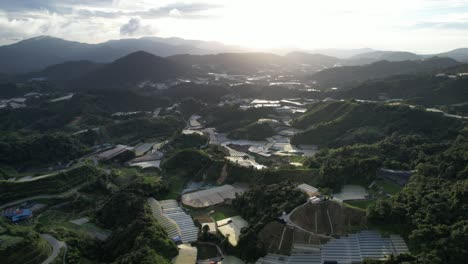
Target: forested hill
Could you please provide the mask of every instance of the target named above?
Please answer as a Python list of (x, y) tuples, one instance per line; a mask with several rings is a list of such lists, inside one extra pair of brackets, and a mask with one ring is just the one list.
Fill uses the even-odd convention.
[[(366, 210), (371, 225), (387, 231), (400, 233), (405, 237), (415, 260), (408, 263), (464, 263), (468, 255), (466, 247), (468, 240), (467, 222), (468, 216), (468, 158), (467, 154), (468, 145), (466, 123), (460, 119), (445, 117), (441, 114), (427, 112), (423, 109), (413, 109), (407, 106), (393, 106), (380, 103), (361, 103), (350, 101), (320, 102), (310, 107), (307, 113), (294, 121), (293, 125), (306, 131), (292, 138), (295, 143), (317, 144), (325, 147), (305, 162), (305, 166), (319, 171), (317, 186), (323, 189), (329, 188), (337, 191), (345, 184), (356, 184), (367, 186), (376, 179), (376, 171), (382, 167), (397, 170), (412, 170), (413, 174), (408, 183), (399, 193), (390, 198), (380, 199)], [(385, 264), (406, 262), (388, 260)]]
[(396, 76), (383, 80), (369, 81), (358, 85), (352, 88), (337, 93), (339, 98), (351, 98), (373, 100), (377, 100), (383, 97), (391, 99), (403, 99), (411, 102), (411, 103), (429, 106), (454, 104), (463, 103), (468, 101), (468, 77), (462, 77), (460, 76), (455, 79), (444, 77), (436, 77), (433, 75), (424, 74), (426, 75), (414, 75)]
[(408, 74), (425, 73), (435, 73), (439, 70), (458, 65), (461, 63), (457, 61), (449, 58), (441, 58), (435, 57), (430, 59), (411, 61), (397, 61), (393, 62), (385, 61), (379, 61), (374, 63), (361, 66), (348, 66), (331, 68), (318, 72), (310, 77), (312, 79), (318, 82), (321, 87), (325, 88), (333, 86), (348, 86), (369, 80), (385, 78), (394, 75)]
[(408, 239), (409, 244), (414, 250), (418, 259), (418, 263), (465, 263), (468, 255), (467, 245), (468, 241), (468, 207), (468, 159), (466, 153), (468, 146), (468, 140), (460, 135), (444, 152), (429, 157), (417, 166), (417, 175), (412, 176), (410, 181), (398, 195), (389, 200), (381, 200), (368, 210), (368, 216), (371, 222), (392, 226), (401, 231)]
[(443, 140), (447, 138), (454, 137), (462, 127), (462, 122), (454, 118), (448, 118), (439, 113), (428, 112), (422, 109), (413, 109), (408, 106), (402, 105), (389, 105), (377, 103), (362, 103), (350, 101), (336, 101), (319, 103), (312, 106), (305, 114), (294, 120), (293, 126), (306, 130), (294, 136), (292, 140), (295, 144), (314, 144), (322, 146), (341, 146), (349, 144), (362, 143), (369, 143), (376, 142), (394, 133), (403, 134), (415, 134), (430, 138), (434, 140)]
[(82, 61), (71, 61), (58, 64), (50, 66), (40, 71), (30, 73), (17, 76), (20, 80), (41, 79), (45, 79), (53, 81), (59, 81), (70, 80), (78, 78), (103, 66), (104, 64), (84, 60)]
[(132, 87), (144, 81), (160, 81), (183, 76), (189, 73), (189, 68), (170, 61), (164, 58), (159, 57), (143, 51), (138, 51), (117, 60), (111, 63), (98, 68), (97, 70), (89, 72), (74, 82), (74, 86), (77, 88), (97, 88), (101, 89), (112, 88), (127, 88)]

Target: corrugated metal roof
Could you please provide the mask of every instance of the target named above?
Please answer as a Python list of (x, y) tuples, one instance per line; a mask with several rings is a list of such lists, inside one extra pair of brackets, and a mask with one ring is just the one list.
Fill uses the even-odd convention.
[[(300, 245), (301, 250), (297, 250), (294, 244), (291, 256), (272, 254), (268, 254), (264, 257), (259, 259), (256, 263), (259, 264), (300, 264), (305, 263), (316, 264), (320, 264), (326, 261), (335, 261), (340, 264), (360, 263), (366, 258), (379, 260), (383, 260), (391, 255), (397, 255), (409, 252), (405, 241), (398, 235), (392, 235), (389, 237), (382, 237), (378, 232), (368, 230), (337, 239), (332, 239), (318, 250), (315, 245)], [(308, 246), (312, 249), (309, 251), (303, 249)]]

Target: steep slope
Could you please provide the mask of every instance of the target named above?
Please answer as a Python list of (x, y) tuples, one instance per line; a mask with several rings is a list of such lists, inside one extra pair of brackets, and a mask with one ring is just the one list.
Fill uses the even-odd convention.
[(68, 42), (58, 39), (46, 37), (36, 37), (13, 44), (0, 47), (0, 72), (11, 73), (26, 72), (43, 68), (49, 65), (59, 63), (65, 60), (64, 55), (64, 47), (69, 46), (77, 49), (81, 49), (79, 43)]
[(435, 57), (429, 59), (414, 61), (399, 61), (397, 62), (381, 61), (366, 65), (360, 66), (350, 66), (338, 67), (321, 71), (313, 75), (311, 78), (317, 81), (322, 88), (326, 88), (330, 86), (347, 86), (369, 80), (385, 78), (393, 75), (423, 73), (426, 72), (428, 73), (433, 72), (453, 66), (459, 65), (459, 62), (449, 58), (441, 58)]
[(0, 72), (11, 73), (22, 73), (40, 70), (48, 66), (61, 63), (72, 60), (92, 60), (98, 62), (107, 62), (126, 54), (124, 51), (117, 50), (106, 45), (90, 44), (64, 40), (63, 39), (46, 36), (42, 36), (21, 41), (17, 43), (0, 47)]
[(128, 55), (113, 62), (105, 65), (91, 72), (76, 80), (74, 87), (77, 88), (89, 88), (106, 89), (110, 88), (121, 89), (128, 89), (137, 84), (147, 80), (154, 81), (160, 81), (178, 77), (188, 74), (189, 72), (186, 67), (179, 65), (168, 60), (143, 51), (139, 51)]
[(455, 79), (440, 77), (434, 77), (434, 75), (420, 75), (414, 76), (410, 75), (408, 76), (395, 76), (384, 80), (370, 81), (356, 86), (348, 90), (342, 91), (337, 95), (341, 98), (350, 98), (376, 100), (383, 98), (396, 99), (404, 99), (411, 102), (428, 106), (464, 103), (468, 101), (468, 77), (460, 77)]
[(349, 65), (358, 65), (367, 64), (383, 60), (392, 61), (421, 60), (423, 57), (416, 54), (410, 52), (396, 51), (374, 51), (372, 52), (364, 53), (356, 55), (348, 59), (346, 62)]
[(407, 106), (395, 106), (373, 103), (361, 103), (346, 101), (341, 101), (337, 102), (328, 102), (316, 104), (301, 117), (292, 124), (296, 127), (306, 129), (304, 132), (294, 135), (291, 141), (295, 144), (314, 144), (324, 146), (341, 146), (359, 143), (374, 143), (394, 133), (405, 135), (419, 135), (439, 141), (455, 134), (462, 127), (462, 123), (459, 119), (445, 117), (439, 113), (428, 112), (421, 109), (412, 109)]
[(460, 48), (458, 49), (457, 49), (443, 53), (437, 54), (437, 56), (444, 57), (449, 57), (455, 59), (459, 61), (468, 62), (468, 48)]

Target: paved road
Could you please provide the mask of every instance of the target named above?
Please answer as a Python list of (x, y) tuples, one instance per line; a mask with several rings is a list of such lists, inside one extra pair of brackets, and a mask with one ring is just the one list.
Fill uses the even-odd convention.
[(52, 263), (59, 254), (60, 253), (60, 249), (63, 247), (67, 248), (66, 244), (63, 242), (58, 240), (51, 236), (47, 234), (41, 234), (40, 236), (44, 239), (51, 245), (53, 249), (52, 253), (47, 259), (42, 262), (42, 264), (48, 264)]

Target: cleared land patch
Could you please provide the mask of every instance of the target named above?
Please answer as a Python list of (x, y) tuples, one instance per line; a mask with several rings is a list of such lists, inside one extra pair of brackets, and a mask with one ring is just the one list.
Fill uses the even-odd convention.
[(331, 235), (340, 235), (345, 234), (350, 230), (359, 227), (364, 227), (366, 223), (365, 213), (364, 211), (351, 208), (332, 201), (326, 201), (318, 203), (308, 203), (300, 207), (291, 214), (290, 217), (291, 222), (308, 231), (318, 234), (330, 236)]
[(266, 249), (269, 253), (287, 254), (289, 253), (292, 245), (293, 239), (293, 229), (281, 223), (276, 221), (272, 221), (265, 226), (258, 234), (259, 239), (258, 240)]

